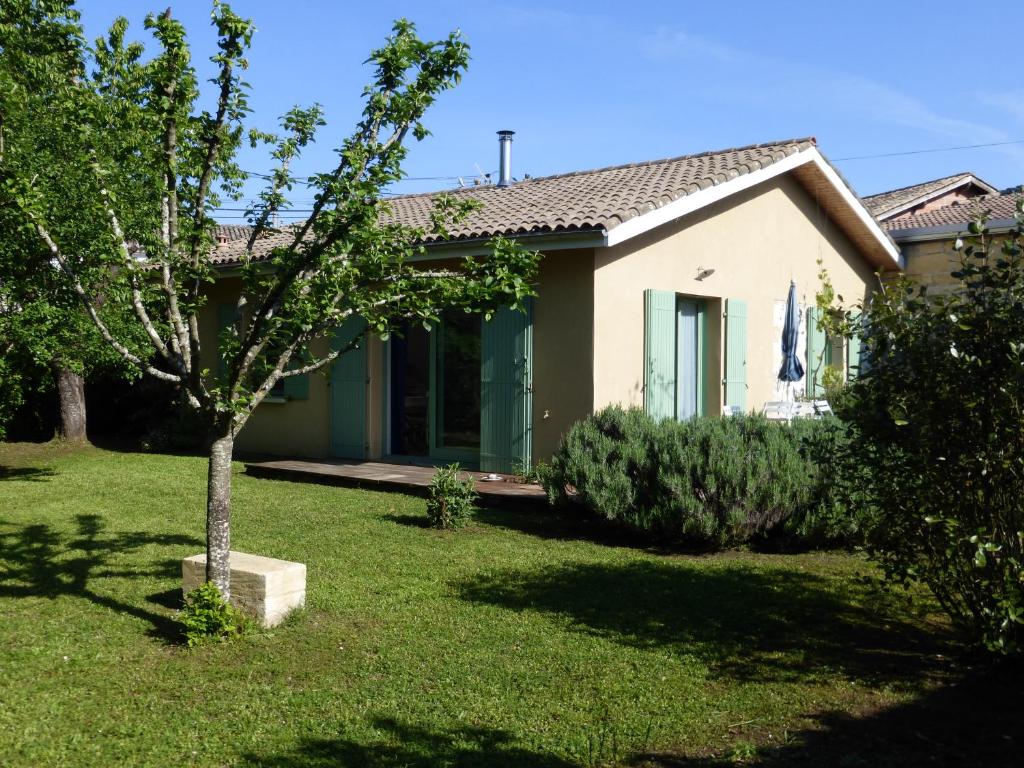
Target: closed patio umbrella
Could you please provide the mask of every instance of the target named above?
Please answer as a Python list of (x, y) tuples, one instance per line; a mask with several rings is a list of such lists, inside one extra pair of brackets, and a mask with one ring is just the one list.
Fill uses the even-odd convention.
[(791, 281), (787, 300), (784, 324), (781, 341), (782, 351), (782, 363), (778, 375), (778, 379), (783, 382), (792, 383), (800, 380), (804, 375), (805, 371), (797, 353), (800, 325), (799, 309), (797, 302), (795, 281)]

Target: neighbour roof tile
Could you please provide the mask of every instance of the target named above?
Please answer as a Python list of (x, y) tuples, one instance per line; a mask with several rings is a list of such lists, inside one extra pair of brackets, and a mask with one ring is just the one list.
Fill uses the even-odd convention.
[[(789, 156), (815, 146), (814, 138), (801, 138), (639, 163), (616, 166), (519, 181), (506, 187), (479, 186), (446, 191), (457, 199), (474, 198), (483, 205), (450, 230), (448, 241), (470, 240), (495, 236), (583, 231), (611, 230), (628, 220), (659, 208), (694, 192), (724, 183), (771, 165)], [(430, 232), (433, 201), (442, 191), (399, 196), (388, 199), (384, 218), (407, 226), (421, 228), (429, 233), (422, 240), (428, 243), (444, 240), (441, 236)], [(266, 258), (273, 248), (288, 244), (291, 234), (287, 227), (263, 238), (254, 246), (253, 258)], [(229, 264), (238, 260), (245, 243), (237, 240), (221, 245), (213, 257), (214, 263)]]
[(947, 206), (916, 214), (882, 222), (882, 226), (891, 233), (907, 230), (936, 227), (946, 227), (962, 225), (965, 230), (969, 222), (984, 214), (990, 219), (1012, 219), (1016, 212), (1016, 204), (1021, 195), (1017, 194), (991, 194), (970, 198), (962, 202), (954, 202)]
[(993, 189), (984, 182), (980, 182), (971, 172), (964, 172), (917, 184), (864, 197), (863, 201), (873, 215), (881, 219), (890, 213), (915, 202), (919, 200), (923, 201), (936, 192), (952, 185), (959, 186), (958, 182), (965, 184), (973, 181), (984, 188)]
[(251, 232), (251, 227), (247, 225), (239, 225), (217, 224), (214, 233), (215, 237), (218, 242), (223, 238), (225, 242), (229, 242), (239, 240), (244, 240), (248, 238)]

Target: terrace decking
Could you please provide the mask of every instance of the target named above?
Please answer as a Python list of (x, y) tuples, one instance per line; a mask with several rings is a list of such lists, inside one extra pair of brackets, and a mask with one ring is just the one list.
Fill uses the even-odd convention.
[[(291, 459), (267, 459), (244, 462), (247, 474), (258, 477), (287, 479), (334, 485), (392, 490), (424, 495), (436, 470), (432, 467), (363, 461), (322, 461)], [(465, 471), (461, 475), (473, 477), (479, 495), (479, 505), (490, 507), (539, 509), (547, 504), (546, 494), (539, 485), (518, 483), (506, 475), (496, 481), (485, 481), (486, 473)]]

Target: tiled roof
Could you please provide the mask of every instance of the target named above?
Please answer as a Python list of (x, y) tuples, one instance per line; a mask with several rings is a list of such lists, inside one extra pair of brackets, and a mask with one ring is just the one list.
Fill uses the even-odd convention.
[[(814, 145), (814, 139), (807, 138), (745, 147), (526, 180), (504, 187), (490, 186), (457, 190), (451, 193), (458, 197), (474, 197), (484, 205), (452, 231), (452, 239), (485, 238), (498, 235), (602, 229), (608, 231), (631, 219), (661, 207), (689, 194), (720, 184), (765, 167)], [(408, 225), (429, 228), (434, 194), (400, 196), (389, 201), (396, 220)], [(437, 235), (428, 235), (427, 242), (440, 239)]]
[(883, 218), (888, 214), (896, 210), (910, 205), (918, 201), (924, 201), (930, 196), (948, 187), (955, 187), (972, 182), (984, 187), (991, 189), (985, 182), (981, 182), (971, 172), (965, 172), (861, 198), (869, 210), (878, 218)]
[(247, 239), (251, 232), (251, 227), (247, 225), (238, 225), (216, 224), (214, 235), (218, 243), (222, 238), (227, 242)]
[(949, 205), (913, 215), (882, 222), (882, 226), (890, 232), (895, 233), (900, 231), (925, 228), (962, 226), (966, 229), (969, 222), (987, 212), (987, 217), (992, 220), (1005, 219), (1012, 219), (1016, 212), (1016, 202), (1022, 196), (1018, 194), (993, 194), (974, 197), (962, 202), (955, 202)]
[[(448, 241), (470, 240), (492, 236), (611, 230), (629, 220), (662, 207), (689, 194), (721, 184), (766, 167), (816, 144), (812, 137), (697, 154), (519, 181), (507, 187), (485, 186), (455, 189), (446, 192), (458, 199), (474, 198), (483, 205), (452, 229)], [(391, 212), (384, 218), (430, 232), (433, 199), (443, 192), (396, 196), (386, 201)], [(254, 247), (254, 259), (265, 258), (273, 248), (288, 244), (290, 235), (286, 230), (261, 239)], [(236, 242), (220, 246), (213, 259), (215, 263), (227, 264), (237, 261), (244, 243)], [(431, 233), (423, 237), (426, 243), (441, 241), (442, 237)]]

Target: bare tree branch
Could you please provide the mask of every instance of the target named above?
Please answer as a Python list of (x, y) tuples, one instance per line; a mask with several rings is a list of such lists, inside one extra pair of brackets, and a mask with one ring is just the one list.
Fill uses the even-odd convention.
[(87, 313), (101, 335), (124, 359), (143, 371), (159, 379), (177, 383), (182, 381), (180, 376), (160, 370), (145, 362), (114, 337), (107, 326), (100, 317), (91, 297), (85, 290), (69, 261), (52, 238), (47, 230), (32, 212), (28, 211), (27, 214), (39, 235), (61, 268), (71, 281), (73, 290), (82, 302)]

